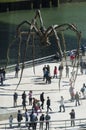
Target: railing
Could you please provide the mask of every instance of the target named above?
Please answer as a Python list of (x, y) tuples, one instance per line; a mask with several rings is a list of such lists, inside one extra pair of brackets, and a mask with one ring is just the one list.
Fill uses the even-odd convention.
[[(71, 127), (71, 120), (57, 120), (49, 121), (49, 130), (59, 130), (57, 129), (61, 130), (59, 129), (68, 130), (66, 129), (70, 130), (74, 130), (74, 127), (76, 130), (76, 128), (80, 130), (86, 130), (86, 118), (81, 118), (83, 119), (75, 119), (75, 126)], [(11, 124), (7, 123), (0, 124), (0, 129), (6, 130), (8, 129), (11, 130), (9, 129), (13, 130), (11, 129), (24, 130), (28, 130), (29, 127), (28, 128), (29, 124), (31, 122), (21, 122), (20, 128), (19, 126), (18, 128), (18, 123), (16, 122), (14, 123), (12, 123), (12, 127), (10, 129), (10, 125)], [(37, 126), (36, 130), (40, 130), (40, 123), (38, 120), (37, 125)], [(42, 122), (44, 123), (43, 126), (43, 130), (45, 130), (46, 126), (46, 121)], [(28, 124), (28, 126), (26, 126), (26, 123)]]
[[(28, 61), (24, 63), (25, 67), (26, 68), (36, 65), (49, 62), (54, 60), (54, 58), (55, 54), (41, 58), (36, 59)], [(7, 72), (10, 72), (15, 70), (15, 68), (16, 64), (8, 66), (7, 67)], [(67, 57), (69, 55), (69, 51), (67, 51), (66, 53)], [(22, 65), (22, 64), (23, 63), (18, 64), (20, 65), (20, 69)], [(76, 52), (76, 49), (72, 50), (75, 52)], [(80, 55), (81, 53), (81, 48), (80, 50)], [(85, 46), (85, 50), (86, 52), (86, 48)], [(70, 60), (68, 59), (67, 59), (68, 61)]]
[[(55, 55), (51, 55), (51, 56), (44, 57), (42, 58), (34, 59), (34, 61), (32, 60), (25, 62), (25, 68), (30, 67), (34, 65), (36, 65), (41, 64), (47, 62), (45, 63), (52, 61), (53, 60)], [(7, 67), (7, 72), (10, 72), (15, 70), (15, 68), (16, 64), (8, 66)], [(19, 64), (19, 65), (21, 69), (22, 63)]]

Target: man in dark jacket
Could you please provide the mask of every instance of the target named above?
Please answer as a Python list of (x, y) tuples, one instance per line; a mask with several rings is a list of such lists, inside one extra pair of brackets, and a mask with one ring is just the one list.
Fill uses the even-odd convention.
[(43, 91), (40, 95), (41, 106), (43, 110), (44, 108), (43, 109), (44, 106), (44, 101), (45, 101), (44, 97), (44, 93)]
[(45, 119), (44, 115), (43, 113), (40, 117), (40, 130), (43, 130), (44, 119)]
[(23, 110), (26, 109), (26, 95), (25, 90), (22, 95), (22, 100)]
[(18, 94), (15, 92), (13, 96), (14, 100), (14, 107), (18, 105), (17, 104)]
[(46, 101), (47, 108), (47, 112), (49, 112), (49, 108), (52, 112), (52, 109), (50, 107), (51, 103), (50, 99), (49, 98), (48, 96), (47, 98), (47, 103)]
[(45, 117), (46, 125), (46, 130), (49, 130), (49, 122), (51, 117), (50, 116), (47, 112)]
[(71, 121), (71, 126), (75, 126), (75, 112), (73, 108), (70, 113), (69, 112)]
[(17, 115), (18, 127), (22, 126), (21, 125), (22, 117), (21, 111), (19, 109)]

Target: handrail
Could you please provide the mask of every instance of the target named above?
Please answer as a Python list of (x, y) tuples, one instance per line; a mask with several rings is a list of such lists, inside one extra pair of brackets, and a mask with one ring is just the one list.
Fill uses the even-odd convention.
[[(36, 65), (40, 64), (51, 61), (54, 59), (55, 54), (48, 56), (36, 59), (34, 59), (34, 64)], [(8, 66), (7, 67), (6, 69), (8, 73), (9, 72), (16, 70), (15, 69), (16, 64)], [(25, 64), (25, 68), (33, 66), (33, 60), (29, 60), (31, 61), (26, 61)], [(66, 51), (66, 55), (68, 56), (70, 51)], [(76, 52), (76, 49), (71, 50), (75, 52)], [(21, 68), (22, 64), (22, 63), (19, 64)], [(81, 52), (81, 47), (80, 49), (80, 54)], [(86, 52), (86, 47), (84, 47), (85, 49)]]
[[(71, 122), (70, 124), (71, 120), (50, 120), (49, 123), (50, 125), (49, 130), (51, 130), (52, 127), (52, 130), (57, 129), (59, 128), (60, 130), (60, 128), (64, 130), (68, 130), (66, 129), (69, 128), (72, 130), (71, 126)], [(75, 127), (85, 128), (83, 127), (85, 126), (86, 128), (86, 118), (82, 118), (78, 119), (75, 119)], [(0, 129), (4, 128), (2, 129), (4, 130), (10, 129), (10, 123), (3, 123), (1, 124), (0, 125)], [(22, 127), (27, 127), (25, 126), (26, 124), (26, 123), (30, 124), (28, 123), (33, 123), (31, 122), (21, 122), (20, 130)], [(13, 128), (14, 127), (18, 127), (18, 122), (14, 122), (16, 123), (12, 123)], [(37, 123), (37, 130), (41, 130), (39, 128), (39, 123), (43, 121), (36, 121)], [(44, 120), (44, 128), (45, 126), (46, 120), (45, 122)], [(73, 129), (74, 130), (74, 126)]]
[[(34, 64), (36, 65), (40, 64), (51, 61), (54, 59), (55, 54), (48, 56), (36, 59), (34, 59)], [(6, 71), (9, 72), (16, 70), (15, 69), (16, 64), (8, 66), (7, 65)], [(25, 68), (33, 66), (33, 60), (29, 60), (31, 61), (26, 61), (25, 64)], [(66, 51), (66, 55), (68, 56), (70, 51)], [(22, 66), (22, 63), (19, 64), (21, 69)], [(71, 50), (75, 52), (76, 52), (76, 49)], [(81, 47), (80, 49), (80, 54), (81, 52)], [(84, 47), (85, 49), (86, 52), (86, 47)]]
[[(51, 55), (49, 56), (41, 58), (35, 59), (34, 60), (34, 64), (36, 65), (41, 64), (47, 62), (52, 61), (52, 59), (53, 59), (55, 55)], [(8, 73), (9, 72), (16, 70), (15, 69), (16, 64), (8, 66), (7, 67), (6, 69)], [(29, 60), (31, 61), (26, 61), (25, 64), (25, 68), (33, 66), (33, 60)], [(22, 63), (19, 64), (19, 65), (21, 69)]]

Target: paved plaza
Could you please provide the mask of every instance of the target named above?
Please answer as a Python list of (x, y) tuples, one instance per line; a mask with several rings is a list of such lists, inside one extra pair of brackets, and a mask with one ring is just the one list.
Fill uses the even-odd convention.
[[(33, 68), (33, 67), (25, 69), (24, 70), (21, 82), (16, 91), (18, 94), (18, 100), (17, 107), (14, 107), (13, 104), (13, 95), (17, 86), (18, 82), (19, 82), (20, 72), (19, 73), (19, 77), (17, 78), (15, 78), (15, 72), (7, 73), (6, 75), (6, 79), (3, 86), (0, 86), (0, 124), (4, 123), (9, 123), (9, 121), (8, 119), (10, 114), (12, 114), (14, 118), (12, 122), (17, 123), (17, 118), (16, 120), (18, 110), (22, 110), (21, 111), (23, 114), (24, 112), (22, 105), (22, 100), (21, 96), (24, 90), (26, 92), (27, 96), (27, 108), (30, 113), (31, 111), (31, 106), (29, 106), (28, 101), (28, 94), (31, 89), (33, 92), (33, 97), (34, 97), (39, 100), (40, 99), (40, 95), (43, 91), (44, 93), (45, 100), (44, 104), (44, 108), (42, 111), (45, 115), (47, 110), (46, 103), (48, 95), (51, 101), (51, 105), (52, 111), (48, 112), (51, 117), (50, 121), (61, 120), (68, 120), (70, 119), (70, 115), (69, 114), (72, 108), (73, 109), (75, 110), (76, 118), (77, 119), (86, 118), (86, 99), (83, 99), (83, 97), (81, 93), (80, 106), (75, 106), (75, 101), (73, 102), (70, 101), (70, 96), (69, 89), (70, 85), (69, 84), (69, 80), (71, 76), (72, 68), (70, 67), (69, 69), (70, 73), (69, 78), (66, 78), (65, 68), (64, 66), (63, 74), (60, 85), (60, 92), (59, 89), (58, 83), (59, 81), (59, 72), (58, 74), (58, 78), (51, 79), (51, 84), (46, 84), (44, 80), (43, 82), (43, 70), (42, 70), (44, 65), (50, 65), (50, 70), (51, 76), (53, 76), (54, 66), (59, 66), (59, 63), (54, 62), (48, 63), (36, 66), (35, 69), (35, 73), (34, 75)], [(86, 76), (84, 73), (82, 76), (79, 68), (77, 78), (74, 86), (75, 90), (74, 88), (75, 93), (76, 91), (80, 92), (81, 87), (83, 86), (83, 83), (86, 83)], [(64, 97), (65, 105), (65, 112), (59, 112), (59, 107), (60, 103), (59, 102), (62, 95)], [(53, 126), (51, 121), (51, 126), (50, 130), (60, 130), (59, 123), (55, 121)], [(4, 125), (0, 125), (0, 130), (4, 130), (5, 128), (5, 126)], [(79, 126), (75, 126), (73, 129), (75, 130), (81, 127)], [(17, 130), (18, 130), (17, 126), (12, 129)], [(28, 128), (23, 127), (25, 128), (20, 128), (24, 130)], [(38, 120), (39, 118), (39, 117), (41, 113), (38, 114)], [(21, 122), (25, 121), (25, 119), (23, 116), (23, 121)], [(8, 125), (7, 128), (11, 130)], [(66, 128), (69, 129), (71, 129), (71, 127)], [(69, 125), (70, 127), (70, 123), (69, 121)], [(65, 129), (63, 128), (61, 128), (61, 129)], [(86, 125), (86, 122), (85, 123)], [(38, 126), (37, 127), (38, 129)]]

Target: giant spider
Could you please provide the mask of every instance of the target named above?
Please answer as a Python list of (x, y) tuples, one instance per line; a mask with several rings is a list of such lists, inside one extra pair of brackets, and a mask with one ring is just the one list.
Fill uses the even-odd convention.
[[(21, 51), (20, 53), (21, 40), (22, 34), (23, 34), (27, 35), (26, 46), (24, 52), (25, 52), (24, 55), (24, 61), (23, 59), (21, 74), (19, 82), (17, 86), (17, 88), (20, 83), (22, 77), (24, 66), (24, 64), (26, 56), (27, 50), (27, 46), (28, 46), (30, 41), (30, 37), (35, 34), (39, 37), (41, 45), (43, 45), (47, 47), (47, 46), (51, 45), (50, 38), (51, 35), (54, 35), (55, 37), (57, 46), (59, 51), (59, 55), (62, 57), (61, 62), (63, 62), (63, 58), (65, 58), (66, 61), (66, 46), (64, 36), (64, 31), (69, 30), (70, 30), (76, 33), (77, 41), (77, 53), (76, 55), (79, 63), (79, 50), (80, 46), (81, 32), (78, 31), (77, 27), (73, 24), (66, 23), (59, 25), (54, 25), (50, 26), (47, 28), (44, 27), (43, 21), (42, 19), (40, 10), (36, 10), (36, 12), (34, 18), (30, 21), (32, 22), (26, 21), (25, 20), (20, 23), (17, 28), (17, 30), (16, 37), (20, 39), (19, 44), (18, 59), (18, 65), (20, 62), (20, 57)], [(64, 49), (62, 52), (62, 50), (60, 42), (60, 38), (59, 38), (58, 34), (59, 32), (62, 36), (63, 45)], [(28, 31), (25, 31), (24, 32), (23, 27), (26, 23), (27, 25)], [(11, 44), (8, 49), (7, 57), (9, 57), (8, 54), (9, 56), (9, 51)], [(37, 22), (37, 18), (39, 19), (40, 25), (40, 27)], [(59, 89), (60, 87), (60, 82), (61, 78), (60, 76), (59, 85)], [(78, 63), (77, 65), (77, 71), (78, 69)], [(32, 44), (33, 46), (33, 43)], [(66, 63), (67, 65), (67, 62)], [(77, 76), (77, 73), (76, 74)]]

